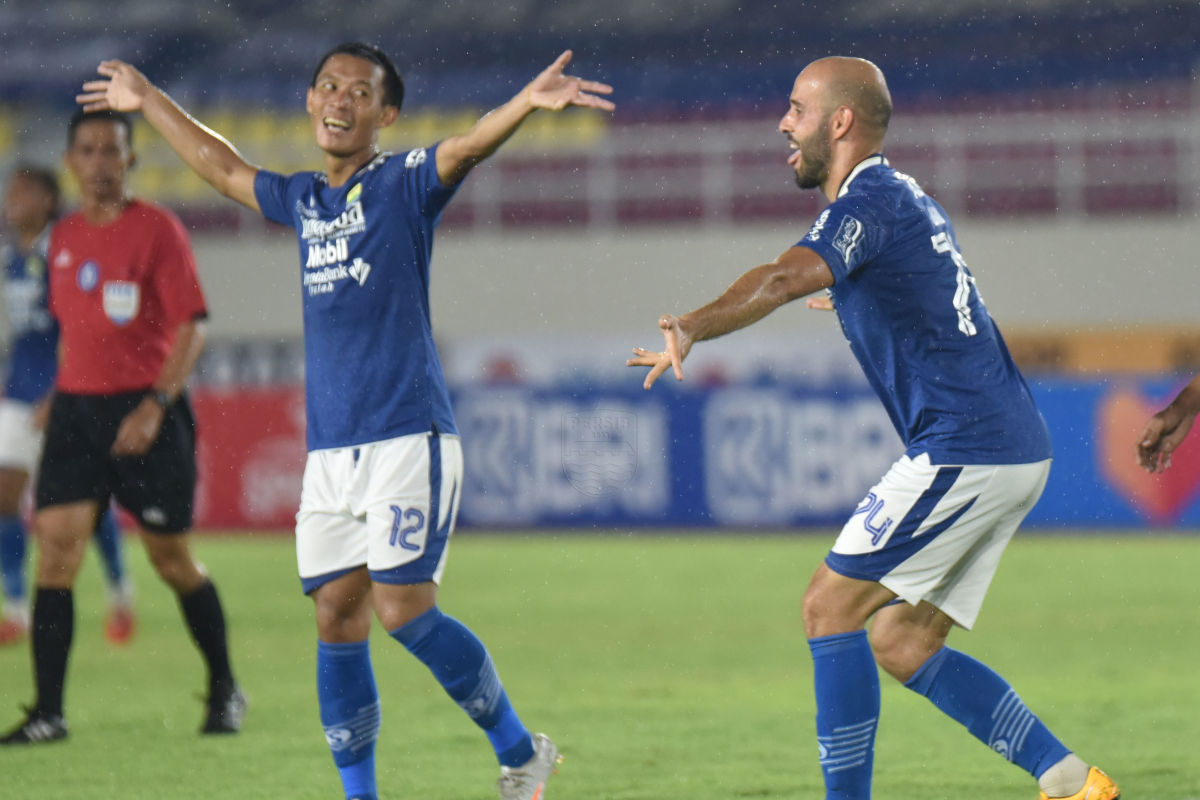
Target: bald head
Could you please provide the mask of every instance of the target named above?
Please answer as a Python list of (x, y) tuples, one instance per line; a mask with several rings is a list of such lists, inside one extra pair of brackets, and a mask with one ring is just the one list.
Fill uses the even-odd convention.
[(823, 109), (827, 114), (842, 106), (850, 108), (854, 113), (855, 121), (882, 140), (888, 126), (892, 111), (892, 101), (883, 73), (871, 62), (863, 59), (842, 57), (828, 57), (813, 62), (806, 67), (797, 79), (797, 83), (809, 83), (817, 92)]

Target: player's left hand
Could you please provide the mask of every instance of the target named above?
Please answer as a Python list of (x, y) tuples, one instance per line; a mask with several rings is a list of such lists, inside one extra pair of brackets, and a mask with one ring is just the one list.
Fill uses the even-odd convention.
[(615, 106), (612, 102), (596, 95), (599, 94), (610, 94), (614, 91), (610, 85), (566, 75), (562, 72), (572, 57), (572, 52), (568, 49), (552, 64), (535, 78), (527, 87), (529, 101), (534, 108), (558, 111), (570, 105), (614, 111)]
[(832, 299), (827, 297), (811, 297), (806, 300), (806, 306), (810, 309), (828, 311), (834, 311), (834, 305)]
[(641, 348), (632, 348), (636, 358), (627, 359), (626, 366), (650, 366), (651, 370), (644, 382), (644, 388), (649, 390), (653, 384), (668, 368), (672, 368), (677, 380), (683, 381), (682, 361), (686, 358), (692, 344), (692, 338), (686, 331), (678, 318), (668, 314), (660, 318), (659, 324), (665, 338), (666, 350), (662, 352), (647, 351)]
[(84, 93), (76, 96), (76, 102), (83, 106), (84, 111), (90, 112), (110, 109), (121, 112), (133, 112), (141, 110), (145, 98), (154, 87), (139, 70), (124, 62), (117, 60), (109, 60), (101, 63), (97, 71), (107, 79), (84, 82), (83, 87)]
[(1142, 468), (1151, 473), (1160, 473), (1170, 467), (1172, 454), (1187, 436), (1191, 429), (1195, 419), (1195, 414), (1187, 412), (1173, 404), (1152, 417), (1138, 436), (1135, 448), (1137, 461)]
[(147, 397), (122, 420), (110, 453), (115, 457), (144, 455), (157, 439), (165, 414), (163, 408), (152, 398)]

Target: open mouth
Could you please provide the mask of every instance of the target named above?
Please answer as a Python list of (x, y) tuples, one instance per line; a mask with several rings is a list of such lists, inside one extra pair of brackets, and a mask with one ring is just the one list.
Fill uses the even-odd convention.
[(350, 122), (332, 117), (323, 117), (323, 123), (327, 130), (334, 132), (344, 132), (349, 130), (352, 126)]
[(794, 151), (788, 158), (787, 163), (793, 167), (800, 159), (802, 154), (799, 144), (789, 138), (789, 148)]

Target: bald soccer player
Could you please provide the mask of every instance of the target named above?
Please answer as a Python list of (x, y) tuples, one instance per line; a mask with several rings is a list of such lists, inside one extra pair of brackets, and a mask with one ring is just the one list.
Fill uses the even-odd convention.
[[(1027, 708), (1010, 684), (987, 666), (944, 644), (953, 626), (971, 629), (1006, 545), (1043, 490), (1050, 469), (1051, 445), (1046, 426), (976, 288), (946, 213), (912, 178), (891, 168), (881, 152), (892, 108), (884, 76), (872, 63), (858, 59), (828, 58), (811, 63), (795, 80), (789, 110), (778, 125), (794, 151), (789, 160), (801, 189), (820, 188), (831, 203), (800, 241), (774, 261), (746, 272), (717, 301), (680, 317), (665, 315), (658, 321), (667, 342), (663, 353), (635, 349), (629, 366), (650, 366), (646, 389), (669, 368), (682, 381), (682, 363), (693, 344), (749, 326), (782, 305), (824, 289), (829, 297), (808, 300), (809, 307), (836, 311), (851, 347), (907, 449), (851, 516), (805, 593), (802, 612), (814, 663), (819, 758), (830, 800), (870, 798), (875, 734), (881, 703), (877, 664), (910, 689), (926, 697), (1002, 757), (1034, 775), (1045, 798), (1116, 800), (1120, 790), (1105, 774), (1078, 758)], [(869, 640), (864, 624), (875, 616)]]

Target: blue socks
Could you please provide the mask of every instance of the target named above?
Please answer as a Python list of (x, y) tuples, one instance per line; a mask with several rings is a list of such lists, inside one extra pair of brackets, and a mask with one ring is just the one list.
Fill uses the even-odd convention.
[(926, 697), (939, 709), (966, 727), (970, 733), (1006, 759), (1038, 778), (1070, 752), (1025, 705), (1006, 681), (989, 667), (965, 654), (947, 647), (943, 648), (925, 662), (904, 686)]
[(125, 576), (121, 538), (121, 533), (115, 521), (115, 515), (111, 509), (102, 509), (94, 535), (95, 542), (104, 562), (108, 582), (111, 587), (120, 587), (124, 580)]
[(875, 733), (881, 706), (880, 686), (878, 672), (865, 629), (853, 632), (808, 639), (813, 659), (817, 710), (816, 718), (819, 754), (826, 787), (826, 800), (867, 800), (871, 795), (871, 788)]
[(18, 516), (0, 518), (0, 575), (4, 599), (17, 602), (24, 601), (26, 594), (24, 566), (26, 547), (26, 537), (24, 527)]
[(428, 667), (445, 690), (486, 734), (502, 766), (518, 767), (534, 756), (532, 738), (513, 710), (486, 649), (480, 640), (467, 628), (435, 607), (389, 633)]
[(375, 743), (379, 734), (381, 722), (379, 699), (370, 658), (368, 641), (354, 643), (334, 644), (318, 642), (317, 678), (318, 697), (322, 724), (335, 762), (338, 768), (347, 800), (377, 800), (375, 765)]

